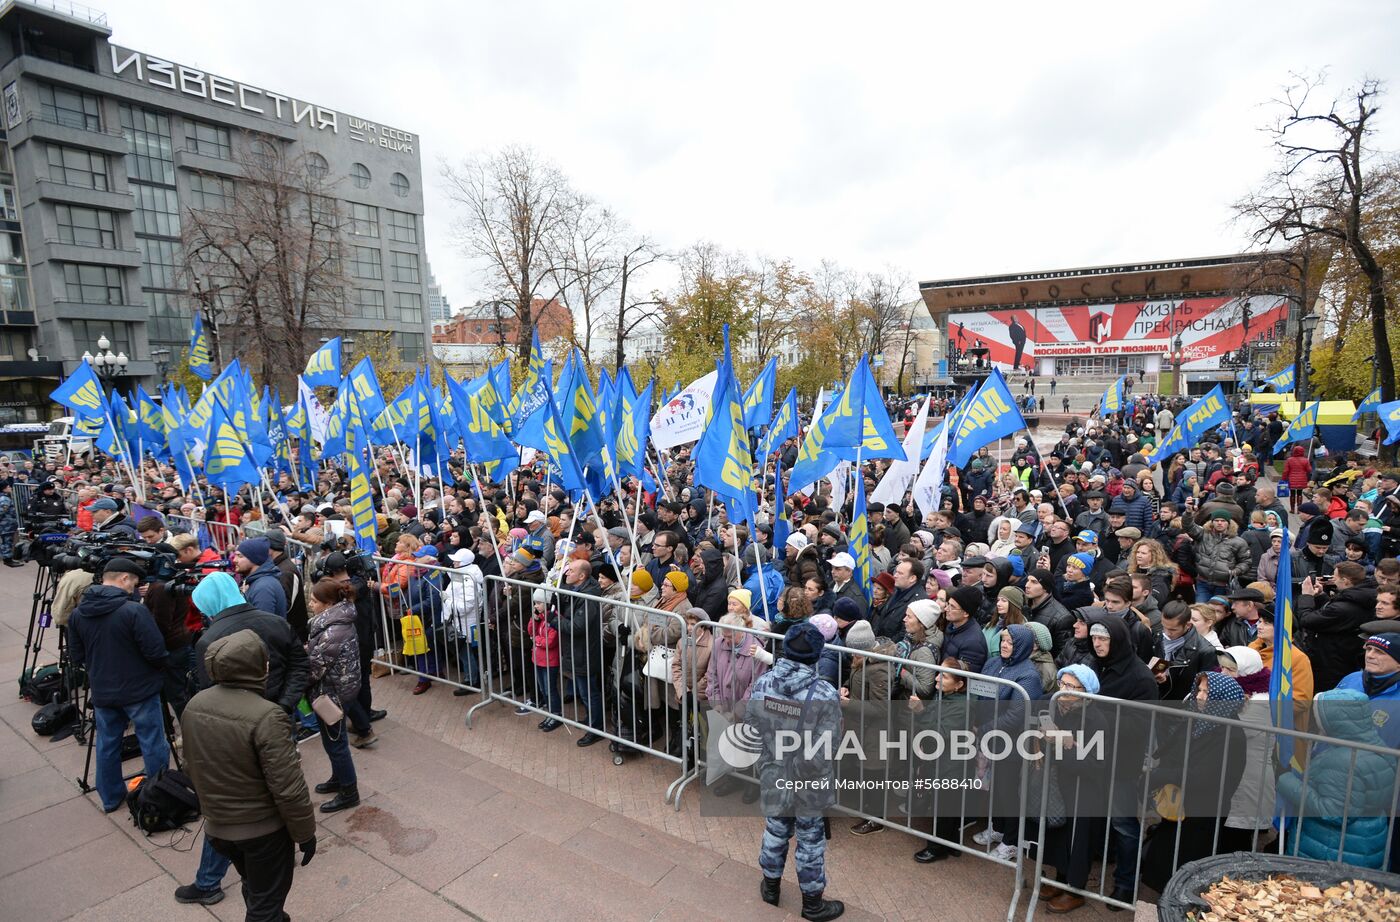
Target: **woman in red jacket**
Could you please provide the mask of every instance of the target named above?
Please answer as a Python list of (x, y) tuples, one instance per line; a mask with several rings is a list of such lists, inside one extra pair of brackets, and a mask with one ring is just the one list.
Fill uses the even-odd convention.
[(549, 732), (561, 726), (557, 716), (562, 714), (562, 692), (560, 662), (560, 641), (556, 614), (550, 610), (547, 592), (543, 589), (534, 589), (532, 596), (532, 615), (527, 627), (527, 632), (532, 642), (532, 662), (535, 668), (536, 684), (541, 700), (539, 704), (550, 713), (538, 726), (541, 731)]
[(1306, 446), (1295, 444), (1289, 457), (1285, 462), (1282, 474), (1284, 481), (1289, 484), (1291, 512), (1296, 513), (1301, 503), (1305, 501), (1304, 492), (1310, 482), (1312, 473), (1312, 464), (1306, 456)]

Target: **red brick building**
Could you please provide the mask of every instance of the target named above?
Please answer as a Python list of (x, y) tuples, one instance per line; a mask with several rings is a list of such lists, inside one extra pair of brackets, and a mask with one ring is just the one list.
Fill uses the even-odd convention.
[[(447, 322), (434, 325), (432, 340), (436, 343), (475, 345), (495, 345), (502, 344), (511, 349), (517, 341), (518, 322), (512, 306), (504, 302), (482, 301), (462, 309)], [(573, 317), (568, 308), (555, 299), (536, 298), (531, 309), (542, 343), (559, 339), (571, 340), (573, 335)]]

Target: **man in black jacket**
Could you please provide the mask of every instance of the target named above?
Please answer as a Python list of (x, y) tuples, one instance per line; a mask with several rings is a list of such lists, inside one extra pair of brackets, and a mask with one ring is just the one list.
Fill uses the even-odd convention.
[(695, 574), (696, 581), (690, 588), (689, 596), (694, 606), (705, 610), (711, 621), (717, 622), (726, 612), (729, 587), (725, 579), (723, 557), (722, 551), (711, 548), (707, 548), (700, 551), (697, 557), (699, 565)]
[(1073, 640), (1074, 619), (1069, 610), (1053, 597), (1054, 577), (1050, 569), (1038, 568), (1031, 571), (1026, 577), (1023, 588), (1027, 602), (1025, 616), (1028, 621), (1043, 624), (1050, 630), (1052, 639), (1052, 655), (1058, 657), (1063, 649)]
[(121, 514), (117, 501), (109, 497), (101, 497), (90, 504), (88, 508), (93, 518), (93, 533), (117, 534), (124, 540), (139, 541), (139, 536), (134, 526), (128, 518)]
[(1215, 670), (1219, 665), (1215, 649), (1197, 633), (1190, 623), (1191, 608), (1179, 600), (1172, 600), (1163, 611), (1160, 627), (1154, 636), (1154, 654), (1158, 661), (1153, 671), (1162, 701), (1181, 701), (1194, 690), (1197, 675), (1202, 672)]
[(601, 588), (592, 574), (591, 565), (585, 560), (572, 560), (567, 564), (564, 574), (564, 586), (571, 594), (558, 594), (558, 628), (560, 636), (560, 661), (572, 676), (574, 697), (586, 706), (588, 726), (593, 728), (578, 739), (576, 746), (589, 747), (603, 738), (593, 731), (604, 729), (602, 686), (603, 660), (602, 639)]
[(1361, 626), (1375, 618), (1377, 587), (1360, 564), (1349, 561), (1337, 564), (1333, 576), (1334, 587), (1330, 589), (1318, 577), (1308, 577), (1303, 581), (1296, 613), (1300, 627), (1306, 632), (1300, 643), (1311, 659), (1315, 693), (1330, 690), (1345, 676), (1363, 668), (1363, 647), (1359, 632)]
[(899, 562), (893, 573), (895, 590), (879, 611), (877, 621), (873, 626), (875, 635), (897, 642), (904, 637), (903, 621), (906, 609), (911, 602), (927, 597), (923, 584), (924, 568), (922, 562), (917, 560), (907, 560)]
[(287, 555), (286, 536), (281, 529), (273, 527), (268, 530), (265, 537), (269, 545), (271, 560), (278, 570), (280, 584), (288, 600), (287, 619), (294, 632), (304, 645), (307, 640), (308, 618), (305, 594), (301, 579), (300, 567)]
[(117, 557), (106, 563), (100, 585), (89, 588), (71, 614), (66, 632), (72, 662), (86, 669), (95, 721), (94, 746), (97, 790), (105, 811), (110, 813), (124, 805), (126, 791), (122, 780), (120, 744), (128, 721), (134, 725), (143, 756), (145, 773), (152, 777), (168, 765), (169, 753), (162, 716), (161, 693), (167, 656), (164, 640), (150, 612), (132, 596), (144, 575), (139, 565), (126, 558)]

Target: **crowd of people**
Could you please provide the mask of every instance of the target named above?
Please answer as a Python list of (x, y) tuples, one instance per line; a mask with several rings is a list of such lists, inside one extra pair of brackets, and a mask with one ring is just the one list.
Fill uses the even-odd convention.
[[(249, 906), (280, 906), (290, 884), (294, 844), (314, 855), (314, 820), (305, 783), (287, 760), (298, 736), (319, 735), (332, 766), (323, 813), (358, 805), (353, 750), (375, 744), (371, 659), (391, 659), (414, 673), (413, 694), (441, 693), (440, 676), (468, 696), (488, 671), (549, 734), (569, 719), (582, 726), (578, 747), (641, 732), (621, 725), (619, 698), (648, 715), (648, 743), (682, 752), (680, 708), (697, 707), (699, 735), (711, 710), (739, 720), (755, 690), (804, 678), (826, 683), (840, 702), (896, 701), (933, 725), (966, 719), (970, 673), (996, 677), (1042, 703), (1059, 689), (1134, 702), (1176, 701), (1236, 724), (1197, 722), (1189, 734), (1117, 737), (1118, 752), (1153, 767), (1143, 779), (1158, 808), (1143, 816), (1138, 791), (1119, 792), (1108, 819), (1052, 828), (1042, 849), (1058, 878), (1040, 893), (1054, 913), (1077, 909), (1092, 865), (1112, 842), (1112, 898), (1131, 903), (1141, 882), (1158, 890), (1181, 863), (1221, 850), (1272, 844), (1272, 815), (1259, 817), (1259, 776), (1287, 803), (1342, 797), (1342, 806), (1287, 830), (1289, 852), (1380, 868), (1392, 831), (1365, 811), (1392, 796), (1395, 763), (1383, 760), (1343, 796), (1325, 787), (1336, 776), (1317, 755), (1311, 776), (1286, 762), (1268, 768), (1268, 725), (1246, 730), (1246, 701), (1268, 701), (1280, 588), (1293, 596), (1292, 696), (1295, 727), (1400, 749), (1400, 615), (1400, 472), (1371, 469), (1348, 453), (1322, 462), (1307, 443), (1295, 446), (1278, 473), (1269, 452), (1283, 432), (1277, 418), (1250, 416), (1155, 465), (1147, 459), (1181, 407), (1172, 399), (1140, 394), (1107, 420), (1074, 420), (1049, 448), (1024, 433), (1000, 457), (983, 448), (964, 470), (951, 470), (937, 509), (920, 516), (913, 502), (868, 505), (869, 585), (863, 587), (852, 539), (852, 490), (837, 504), (828, 480), (773, 509), (774, 484), (796, 461), (797, 439), (760, 462), (766, 502), (752, 522), (730, 522), (726, 506), (695, 485), (688, 449), (671, 452), (652, 493), (633, 480), (592, 505), (571, 500), (541, 464), (513, 469), (493, 483), (461, 464), (444, 481), (410, 474), (382, 453), (374, 481), (379, 562), (356, 566), (346, 473), (330, 466), (305, 490), (284, 475), (272, 490), (182, 492), (171, 469), (147, 459), (139, 489), (107, 461), (30, 465), (12, 476), (37, 483), (30, 511), (73, 516), (79, 530), (114, 532), (169, 549), (183, 567), (205, 573), (191, 596), (173, 594), (118, 557), (80, 600), (66, 626), (75, 659), (87, 667), (96, 713), (97, 788), (105, 809), (117, 809), (124, 793), (117, 747), (128, 720), (136, 725), (148, 773), (165, 765), (167, 731), (180, 742), (208, 821), (199, 875), (175, 894), (180, 901), (217, 902), (228, 863), (238, 864)], [(1029, 840), (1022, 818), (1008, 817), (979, 830), (968, 842), (1010, 861)], [(797, 829), (805, 918), (835, 918), (840, 904), (821, 899), (824, 876), (807, 867)], [(1223, 766), (1214, 785), (1170, 792), (1184, 758)], [(765, 638), (809, 625), (800, 657)], [(1082, 699), (1061, 695), (1053, 720), (1087, 719)], [(913, 859), (932, 864), (959, 851), (925, 839)], [(872, 493), (889, 462), (873, 461), (855, 471)], [(941, 843), (959, 843), (964, 830), (940, 816), (933, 829)], [(1063, 762), (1055, 784), (1067, 799), (1076, 795), (1074, 767)], [(863, 837), (889, 828), (883, 816), (865, 816), (850, 831)], [(660, 674), (650, 667), (652, 650), (673, 650)], [(1357, 705), (1375, 710), (1375, 720), (1354, 719)], [(1286, 556), (1293, 582), (1277, 583)]]

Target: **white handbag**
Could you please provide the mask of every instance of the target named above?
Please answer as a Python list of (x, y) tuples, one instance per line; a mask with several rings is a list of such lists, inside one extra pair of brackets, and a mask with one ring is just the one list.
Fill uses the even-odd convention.
[(672, 677), (672, 659), (676, 652), (673, 648), (662, 646), (652, 646), (649, 651), (646, 665), (642, 671), (645, 676), (665, 682), (669, 682)]

